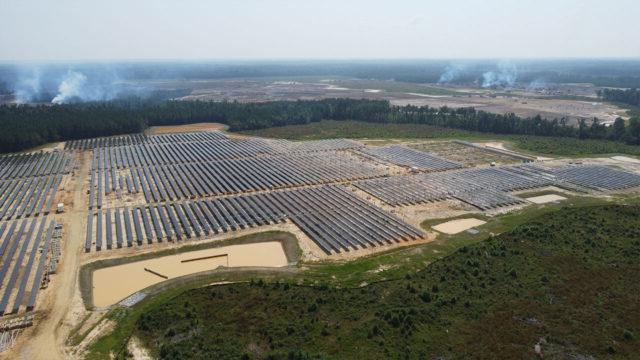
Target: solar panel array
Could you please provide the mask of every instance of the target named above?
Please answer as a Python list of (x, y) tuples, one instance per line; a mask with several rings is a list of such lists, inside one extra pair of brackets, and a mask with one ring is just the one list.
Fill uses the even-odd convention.
[[(99, 148), (94, 148), (90, 184), (89, 209), (102, 208), (104, 197), (112, 192), (143, 193), (147, 202), (156, 202), (210, 196), (351, 180), (384, 175), (375, 165), (364, 163), (353, 156), (338, 151), (362, 145), (350, 140), (315, 141), (310, 145), (300, 145), (296, 143), (253, 138), (236, 140), (214, 138), (201, 141), (156, 144), (155, 136), (147, 136), (147, 143)], [(324, 156), (328, 151), (330, 156)]]
[(449, 198), (455, 198), (484, 210), (521, 203), (524, 201), (507, 193), (507, 192), (551, 185), (552, 181), (546, 178), (537, 176), (530, 176), (514, 171), (507, 167), (502, 168), (477, 168), (446, 172), (399, 176), (355, 182), (354, 185), (360, 189), (380, 199), (386, 203), (393, 206), (414, 204), (441, 200)]
[(438, 173), (398, 176), (354, 182), (356, 187), (378, 198), (388, 204), (394, 206), (406, 205), (455, 198), (484, 210), (504, 206), (522, 203), (523, 200), (509, 194), (508, 192), (554, 185), (564, 187), (580, 186), (596, 190), (617, 190), (640, 186), (640, 175), (635, 174), (602, 166), (568, 166), (557, 169), (546, 168), (541, 166), (527, 164), (513, 166), (467, 169)]
[(558, 181), (567, 182), (590, 189), (599, 190), (620, 190), (640, 186), (640, 175), (624, 171), (614, 169), (604, 166), (573, 166), (560, 169), (553, 173), (557, 177)]
[(51, 152), (44, 152), (9, 155), (0, 156), (0, 180), (11, 179), (16, 179), (30, 177), (65, 173), (69, 171), (70, 158), (67, 152), (57, 151)]
[(3, 222), (0, 226), (0, 283), (0, 315), (14, 314), (19, 312), (21, 308), (29, 312), (34, 309), (38, 291), (44, 276), (46, 260), (55, 226), (55, 222), (51, 221), (47, 224), (47, 217), (19, 220), (8, 222)]
[(199, 132), (172, 134), (165, 134), (148, 136), (143, 134), (132, 134), (93, 138), (67, 141), (65, 144), (65, 149), (70, 150), (87, 150), (104, 147), (121, 146), (143, 144), (148, 143), (153, 144), (187, 142), (195, 142), (227, 139), (227, 137), (223, 132), (217, 131), (212, 131), (208, 132)]
[[(275, 223), (288, 219), (294, 223), (327, 254), (347, 251), (421, 237), (421, 232), (348, 191), (341, 183), (349, 183), (391, 205), (403, 205), (454, 198), (484, 210), (524, 203), (508, 192), (576, 181), (567, 173), (561, 181), (557, 171), (529, 164), (504, 167), (478, 168), (463, 168), (461, 164), (435, 155), (401, 146), (367, 148), (358, 142), (344, 139), (298, 142), (253, 138), (232, 139), (219, 132), (101, 138), (71, 147), (91, 148), (93, 152), (90, 186), (88, 224), (85, 245), (85, 251), (141, 246), (167, 241), (178, 241)], [(389, 176), (380, 161), (418, 169), (421, 173), (401, 176)], [(121, 200), (123, 194), (136, 195), (130, 206), (112, 208), (111, 204), (124, 204), (111, 196), (113, 192)], [(373, 162), (362, 161), (362, 156), (372, 158)]]
[(74, 165), (73, 154), (67, 151), (52, 151), (0, 156), (0, 221), (0, 274), (0, 315), (19, 313), (21, 308), (28, 312), (34, 308), (37, 294), (47, 270), (47, 258), (50, 263), (56, 261), (54, 256), (49, 257), (49, 246), (55, 225), (52, 220), (47, 227), (47, 215), (52, 207), (64, 176), (70, 172)]
[(439, 171), (463, 168), (462, 164), (428, 153), (398, 145), (387, 146), (374, 148), (368, 148), (360, 150), (361, 153), (372, 156), (397, 165), (414, 168), (425, 171)]
[(301, 228), (322, 250), (328, 254), (408, 240), (416, 239), (422, 236), (420, 231), (352, 194), (343, 187), (334, 185), (200, 200), (157, 204), (101, 210), (88, 214), (88, 224), (84, 251), (129, 247), (175, 240), (179, 241), (281, 222), (288, 218)]
[(42, 213), (47, 215), (51, 208), (58, 188), (64, 175), (69, 172), (72, 166), (72, 157), (66, 152), (55, 151), (54, 152), (14, 155), (0, 157), (0, 220), (18, 219), (31, 216), (36, 216)]

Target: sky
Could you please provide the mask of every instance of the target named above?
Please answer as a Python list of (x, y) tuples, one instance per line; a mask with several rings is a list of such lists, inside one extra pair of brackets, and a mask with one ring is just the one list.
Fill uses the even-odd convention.
[(179, 0), (0, 0), (0, 61), (135, 60), (158, 59), (309, 59), (498, 58), (592, 58), (640, 57), (640, 42), (636, 25), (640, 15), (640, 0), (427, 0)]

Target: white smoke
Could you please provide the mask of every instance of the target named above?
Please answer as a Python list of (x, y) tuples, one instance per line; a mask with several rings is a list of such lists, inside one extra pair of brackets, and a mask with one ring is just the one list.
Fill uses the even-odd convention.
[(24, 76), (20, 77), (18, 81), (14, 85), (14, 93), (16, 98), (16, 102), (21, 103), (26, 103), (31, 102), (36, 100), (41, 93), (42, 92), (40, 68), (33, 68), (30, 73)]
[(527, 85), (527, 90), (532, 91), (543, 90), (547, 89), (551, 87), (543, 78), (537, 78)]
[(445, 72), (440, 76), (438, 83), (448, 83), (458, 79), (462, 74), (464, 72), (465, 68), (463, 65), (459, 64), (450, 64), (445, 68)]
[(74, 99), (81, 99), (85, 94), (85, 87), (87, 82), (87, 78), (84, 74), (77, 72), (73, 71), (69, 71), (66, 77), (60, 84), (58, 88), (58, 94), (53, 98), (51, 102), (57, 104), (61, 104), (66, 103)]
[(491, 71), (485, 72), (482, 76), (482, 87), (492, 87), (496, 86), (509, 87), (514, 85), (517, 79), (517, 70), (516, 66), (512, 63), (507, 61), (502, 61), (498, 63), (496, 71)]
[(113, 79), (99, 79), (92, 83), (87, 76), (80, 72), (69, 70), (64, 78), (60, 83), (58, 87), (58, 94), (50, 102), (57, 104), (63, 104), (73, 102), (96, 101), (103, 101), (112, 100), (118, 96), (118, 90)]

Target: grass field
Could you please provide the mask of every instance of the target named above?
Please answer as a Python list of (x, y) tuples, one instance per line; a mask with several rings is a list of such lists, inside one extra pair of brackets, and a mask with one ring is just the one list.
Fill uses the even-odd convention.
[(225, 359), (248, 358), (300, 359), (351, 358), (385, 359), (392, 358), (493, 358), (497, 353), (502, 358), (527, 358), (535, 356), (534, 346), (539, 343), (546, 357), (561, 358), (587, 356), (628, 358), (640, 351), (640, 342), (636, 339), (640, 326), (640, 312), (634, 295), (640, 291), (638, 257), (640, 253), (640, 206), (611, 206), (568, 208), (540, 217), (507, 233), (459, 249), (454, 254), (399, 279), (375, 283), (368, 286), (343, 288), (327, 285), (308, 286), (287, 282), (257, 281), (189, 290), (177, 296), (169, 298), (141, 314), (133, 332), (162, 359), (209, 358)]
[(295, 140), (311, 140), (333, 138), (376, 139), (455, 139), (478, 140), (500, 140), (510, 142), (513, 148), (529, 153), (563, 156), (577, 156), (622, 154), (640, 156), (640, 147), (604, 140), (582, 140), (570, 138), (507, 135), (491, 134), (430, 126), (418, 124), (384, 124), (353, 121), (341, 121), (326, 120), (302, 125), (294, 125), (242, 132), (248, 135)]
[(410, 124), (383, 124), (354, 121), (343, 121), (323, 120), (325, 121), (316, 122), (303, 125), (293, 125), (256, 130), (246, 131), (242, 134), (275, 138), (280, 138), (294, 140), (313, 140), (343, 137), (361, 139), (365, 138), (370, 139), (392, 139), (405, 138), (416, 139), (421, 138), (430, 139), (453, 138), (467, 138), (477, 136), (475, 133), (462, 130), (435, 127), (426, 125)]

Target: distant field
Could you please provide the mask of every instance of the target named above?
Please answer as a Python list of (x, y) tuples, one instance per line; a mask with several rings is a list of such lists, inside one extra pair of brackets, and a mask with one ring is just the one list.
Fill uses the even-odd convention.
[(354, 121), (341, 121), (326, 120), (302, 125), (295, 125), (269, 128), (242, 132), (243, 134), (257, 136), (295, 140), (310, 140), (332, 138), (376, 139), (433, 139), (502, 140), (510, 142), (514, 148), (527, 152), (547, 155), (570, 156), (581, 156), (603, 154), (623, 154), (640, 156), (640, 147), (606, 140), (583, 140), (572, 138), (525, 136), (491, 134), (417, 124), (383, 124)]
[(202, 131), (223, 130), (227, 129), (227, 125), (216, 123), (195, 123), (193, 124), (177, 125), (157, 126), (153, 126), (146, 130), (146, 133), (150, 135), (166, 134), (171, 133), (196, 132)]
[(463, 130), (444, 128), (418, 124), (384, 124), (355, 121), (341, 121), (326, 120), (302, 125), (293, 125), (240, 132), (248, 135), (295, 140), (312, 140), (334, 138), (375, 139), (412, 139), (475, 138), (490, 139), (495, 137), (485, 134), (471, 132)]
[(451, 255), (403, 278), (362, 287), (340, 289), (324, 285), (302, 286), (291, 283), (266, 283), (262, 281), (194, 289), (156, 304), (137, 319), (134, 332), (159, 358), (243, 358), (304, 359), (347, 358), (490, 358), (498, 352), (502, 358), (535, 358), (534, 346), (539, 345), (544, 356), (551, 358), (631, 357), (639, 351), (640, 314), (635, 296), (640, 290), (637, 256), (640, 249), (639, 206), (600, 206), (565, 209), (536, 218), (512, 231), (460, 249)]

